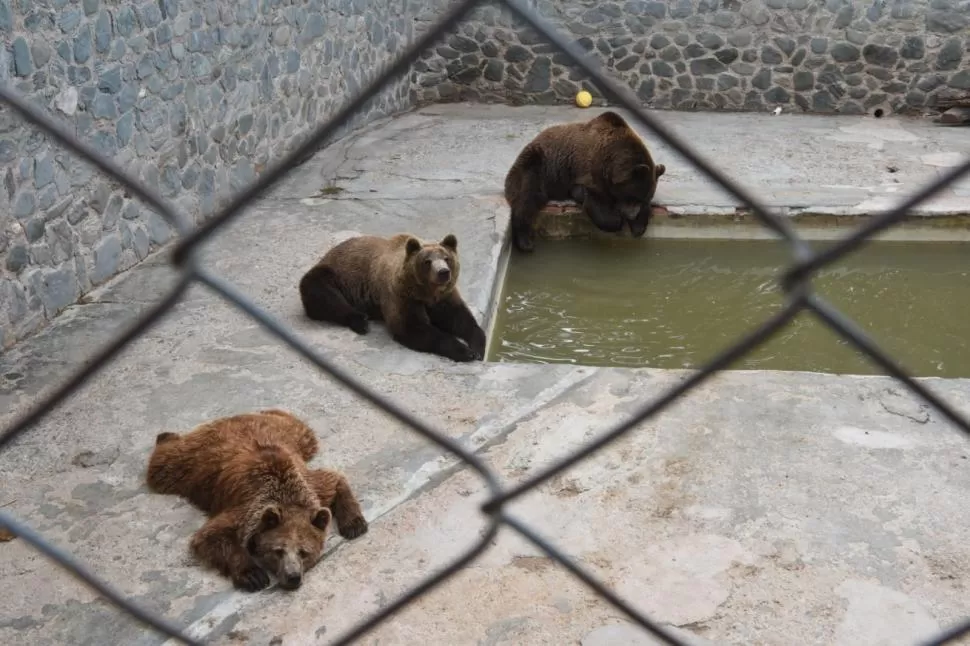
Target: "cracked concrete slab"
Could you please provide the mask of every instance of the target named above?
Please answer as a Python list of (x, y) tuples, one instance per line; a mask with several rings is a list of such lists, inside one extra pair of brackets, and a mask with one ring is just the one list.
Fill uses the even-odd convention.
[[(790, 373), (735, 372), (722, 375), (617, 443), (513, 503), (509, 510), (641, 611), (703, 644), (773, 644), (861, 644), (913, 644), (966, 615), (965, 589), (970, 551), (962, 537), (970, 519), (962, 500), (970, 479), (967, 442), (934, 414), (926, 425), (884, 411), (882, 401), (895, 398), (891, 380)], [(482, 558), (367, 637), (375, 643), (481, 644), (652, 643), (641, 630), (618, 624), (619, 613), (519, 535), (504, 529)], [(477, 475), (464, 470), (424, 495), (405, 502), (381, 520), (377, 530), (388, 538), (351, 545), (327, 570), (291, 597), (275, 597), (234, 624), (234, 632), (258, 643), (280, 634), (288, 644), (313, 643), (318, 635), (335, 636), (406, 591), (408, 587), (454, 559), (480, 536), (485, 520), (478, 511), (488, 492)], [(526, 421), (482, 456), (506, 482), (517, 482), (581, 445), (676, 383), (683, 373), (603, 368)], [(934, 381), (932, 385), (951, 400), (963, 399), (966, 383)], [(861, 442), (869, 434), (895, 438), (897, 442)], [(859, 428), (859, 436), (846, 437), (842, 428)]]
[[(482, 484), (456, 460), (334, 384), (244, 314), (203, 286), (192, 286), (171, 313), (0, 457), (0, 504), (85, 561), (112, 585), (215, 643), (325, 643), (467, 546), (481, 531)], [(700, 644), (847, 644), (873, 645), (914, 639), (969, 613), (965, 504), (969, 445), (933, 412), (888, 379), (785, 373), (727, 373), (625, 439), (513, 504), (513, 511), (604, 579), (617, 593)], [(508, 483), (523, 479), (685, 378), (680, 372), (511, 364), (458, 364), (401, 349), (379, 325), (365, 338), (303, 318), (296, 286), (302, 273), (333, 243), (356, 233), (413, 232), (428, 239), (456, 233), (462, 255), (461, 290), (485, 323), (502, 268), (508, 213), (500, 192), (504, 172), (520, 147), (544, 125), (592, 116), (593, 110), (454, 105), (429, 108), (381, 122), (337, 143), (296, 170), (203, 248), (202, 260), (298, 335), (365, 382), (480, 454)], [(242, 594), (189, 559), (186, 542), (203, 518), (178, 499), (149, 495), (141, 478), (156, 433), (185, 430), (213, 417), (270, 406), (286, 408), (305, 418), (321, 437), (321, 454), (313, 463), (342, 469), (357, 491), (373, 529), (360, 541), (332, 540), (328, 555), (297, 593)], [(728, 172), (781, 205), (850, 205), (873, 198), (887, 180), (879, 165), (898, 163), (899, 196), (951, 162), (939, 152), (967, 153), (967, 138), (914, 121), (664, 113), (659, 115), (713, 161), (732, 159)], [(522, 540), (505, 530), (482, 560), (379, 630), (380, 643), (484, 644), (639, 643), (622, 617)], [(0, 424), (15, 419), (172, 288), (176, 279), (164, 250), (72, 306), (44, 330), (0, 355)], [(0, 576), (14, 592), (0, 601), (0, 642), (7, 644), (162, 644), (165, 640), (113, 609), (18, 540), (0, 544)], [(671, 175), (660, 201), (720, 208), (731, 203), (657, 143), (651, 144)], [(970, 411), (966, 381), (933, 380), (931, 386), (964, 411)]]

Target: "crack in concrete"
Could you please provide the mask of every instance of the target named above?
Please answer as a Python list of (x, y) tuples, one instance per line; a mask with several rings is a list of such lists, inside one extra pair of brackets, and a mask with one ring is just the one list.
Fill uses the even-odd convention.
[[(413, 176), (401, 173), (397, 173), (381, 170), (374, 170), (374, 174), (400, 178), (420, 182), (442, 182), (457, 183), (464, 182), (465, 178), (429, 178)], [(361, 173), (366, 172), (366, 170), (362, 170)]]
[(152, 306), (156, 305), (158, 301), (146, 301), (134, 298), (127, 300), (101, 299), (93, 300), (80, 301), (68, 307), (76, 307), (79, 309), (86, 307), (100, 305), (119, 305), (126, 306), (133, 305)]
[[(348, 140), (342, 151), (342, 160), (336, 164), (332, 175), (328, 180), (332, 182), (343, 181), (357, 181), (367, 173), (369, 169), (363, 169), (352, 167), (348, 170), (356, 175), (350, 176), (345, 176), (340, 173), (347, 171), (344, 167), (353, 162), (368, 159), (368, 155), (352, 156), (361, 140), (368, 134), (378, 128), (362, 130)], [(414, 126), (396, 133), (391, 134), (382, 141), (387, 142), (398, 142), (402, 136), (413, 136), (414, 132), (426, 130), (435, 126), (438, 120), (430, 119), (427, 123)], [(417, 181), (428, 181), (421, 178), (411, 178), (404, 175), (399, 175), (400, 177)], [(464, 180), (448, 180), (459, 182)], [(394, 175), (392, 172), (384, 174)]]
[[(362, 169), (352, 167), (349, 169), (357, 175), (353, 177), (345, 177), (341, 176), (341, 171), (346, 165), (351, 164), (351, 159), (350, 154), (354, 147), (354, 141), (348, 143), (347, 147), (343, 151), (343, 159), (336, 167), (330, 181), (334, 182), (339, 181), (354, 181), (361, 178), (366, 171)], [(355, 158), (355, 162), (361, 158)]]
[(307, 200), (334, 201), (345, 201), (366, 202), (370, 201), (401, 202), (436, 202), (460, 200), (470, 198), (481, 198), (494, 197), (494, 195), (488, 194), (483, 194), (465, 193), (460, 195), (431, 197), (432, 196), (410, 197), (401, 197), (399, 198), (375, 195), (368, 197), (364, 197), (364, 193), (355, 194), (351, 191), (347, 191), (339, 197), (334, 196), (318, 197), (286, 198), (278, 198), (282, 201), (287, 200), (309, 201)]
[(880, 399), (880, 404), (887, 413), (905, 418), (922, 425), (927, 423), (930, 421), (931, 417), (928, 411), (922, 406), (920, 407), (919, 416), (903, 411), (899, 410), (893, 408), (884, 401)]
[[(464, 182), (466, 178), (445, 178), (423, 177), (383, 170), (373, 169), (349, 168), (356, 175), (341, 175), (339, 170), (332, 178), (332, 182), (345, 181), (351, 182), (359, 180), (366, 174), (373, 174), (371, 175), (394, 177), (416, 182), (423, 182), (427, 183), (434, 182), (459, 183)], [(345, 160), (345, 163), (350, 160)]]

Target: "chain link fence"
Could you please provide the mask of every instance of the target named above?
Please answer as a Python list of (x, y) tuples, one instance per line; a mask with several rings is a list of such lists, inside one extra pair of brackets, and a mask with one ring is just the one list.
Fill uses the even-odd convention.
[[(710, 361), (706, 366), (576, 452), (535, 473), (513, 488), (505, 488), (483, 461), (443, 433), (368, 388), (299, 339), (271, 315), (263, 311), (238, 290), (197, 262), (194, 251), (303, 159), (312, 154), (390, 81), (405, 74), (418, 57), (455, 26), (483, 0), (460, 0), (403, 55), (300, 145), (236, 196), (222, 210), (198, 227), (138, 180), (7, 87), (0, 88), (0, 99), (26, 120), (109, 175), (165, 218), (180, 235), (171, 258), (181, 277), (170, 293), (66, 382), (0, 435), (0, 451), (36, 424), (115, 357), (128, 344), (161, 319), (180, 299), (192, 282), (204, 283), (356, 395), (382, 409), (423, 437), (455, 455), (484, 479), (492, 495), (481, 509), (489, 522), (479, 541), (462, 556), (341, 636), (334, 644), (351, 644), (483, 554), (503, 524), (518, 532), (662, 643), (685, 646), (680, 640), (622, 600), (578, 564), (533, 531), (527, 523), (508, 514), (505, 505), (581, 461), (659, 413), (673, 401), (771, 338), (803, 310), (808, 310), (932, 406), (963, 432), (970, 436), (970, 421), (911, 377), (862, 330), (812, 291), (813, 273), (866, 244), (872, 236), (900, 222), (909, 211), (970, 171), (970, 159), (951, 169), (891, 210), (879, 215), (823, 251), (813, 252), (788, 221), (772, 212), (720, 170), (707, 162), (645, 112), (632, 92), (607, 76), (598, 64), (530, 8), (526, 0), (501, 0), (501, 4), (572, 60), (612, 103), (628, 109), (639, 122), (750, 209), (760, 222), (781, 237), (791, 249), (792, 263), (778, 277), (787, 301), (781, 311)], [(8, 529), (125, 612), (163, 634), (189, 644), (200, 644), (171, 621), (145, 610), (101, 580), (70, 553), (54, 545), (7, 511), (0, 510), (0, 526)], [(925, 646), (942, 646), (970, 633), (970, 618), (925, 642)]]

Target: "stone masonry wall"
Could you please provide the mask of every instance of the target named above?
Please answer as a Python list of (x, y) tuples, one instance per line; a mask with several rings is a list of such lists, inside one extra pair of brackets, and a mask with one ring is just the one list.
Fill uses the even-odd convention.
[[(73, 128), (79, 136), (119, 162), (198, 220), (211, 215), (231, 191), (239, 189), (359, 88), (376, 68), (400, 53), (412, 36), (415, 22), (407, 1), (359, 0), (0, 0), (0, 79)], [(0, 110), (0, 347), (7, 348), (99, 284), (138, 262), (173, 235), (168, 225), (87, 164), (63, 150), (5, 108)], [(353, 126), (409, 106), (409, 87), (406, 77), (382, 94), (354, 121)]]
[[(821, 113), (920, 112), (933, 108), (938, 97), (970, 91), (970, 2), (963, 0), (717, 0), (531, 0), (539, 13), (584, 49), (594, 53), (613, 76), (629, 84), (647, 108), (765, 110), (780, 106), (787, 110)], [(470, 100), (521, 103), (552, 103), (570, 101), (582, 87), (599, 94), (563, 56), (509, 14), (493, 5), (481, 7), (415, 67), (412, 77), (415, 102)]]

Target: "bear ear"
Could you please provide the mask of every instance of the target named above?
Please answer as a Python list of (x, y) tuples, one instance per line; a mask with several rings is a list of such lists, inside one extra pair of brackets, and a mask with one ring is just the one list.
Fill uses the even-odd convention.
[(616, 112), (608, 110), (595, 117), (593, 120), (603, 123), (613, 128), (623, 128), (628, 126), (627, 122)]
[(270, 506), (264, 510), (260, 520), (260, 530), (265, 531), (273, 529), (279, 526), (282, 520), (280, 510), (274, 506)]
[(161, 432), (156, 437), (156, 445), (162, 444), (174, 440), (179, 439), (179, 434), (172, 432)]
[(664, 164), (657, 164), (655, 167), (655, 177), (659, 179), (665, 172), (666, 169)]
[(445, 247), (449, 249), (454, 252), (457, 250), (457, 237), (453, 234), (448, 234), (442, 239), (441, 244)]
[(409, 256), (415, 253), (421, 249), (421, 245), (420, 241), (413, 237), (409, 237), (406, 243), (406, 255)]
[(330, 523), (332, 518), (332, 513), (328, 508), (324, 507), (317, 511), (314, 515), (311, 522), (315, 527), (321, 530), (326, 530)]

